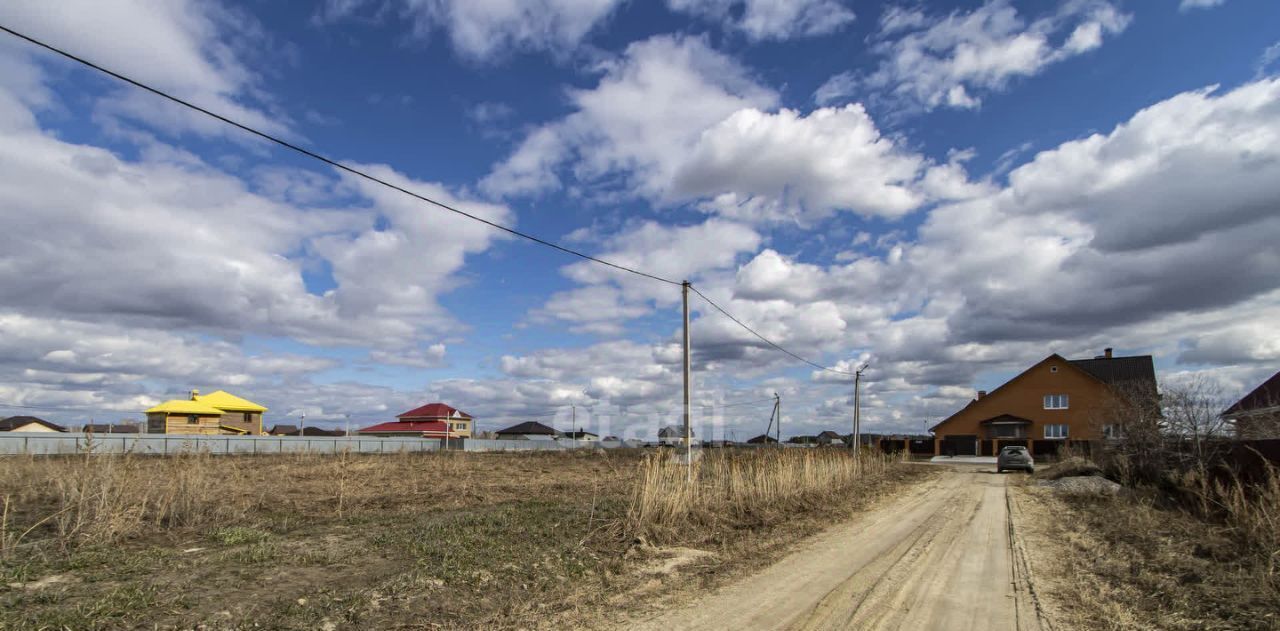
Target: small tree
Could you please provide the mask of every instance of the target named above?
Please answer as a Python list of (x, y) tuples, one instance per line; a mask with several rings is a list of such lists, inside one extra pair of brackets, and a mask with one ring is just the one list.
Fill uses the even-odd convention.
[(1230, 434), (1230, 423), (1220, 415), (1226, 404), (1220, 387), (1198, 375), (1166, 392), (1163, 402), (1166, 430), (1169, 435), (1190, 443), (1192, 463), (1202, 470), (1210, 462), (1222, 439)]

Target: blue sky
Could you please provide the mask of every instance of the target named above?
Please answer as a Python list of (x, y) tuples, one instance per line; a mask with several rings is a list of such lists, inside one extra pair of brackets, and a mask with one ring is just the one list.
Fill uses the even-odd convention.
[[(1051, 352), (1090, 357), (1105, 347), (1155, 355), (1164, 382), (1209, 378), (1228, 396), (1245, 392), (1280, 364), (1278, 256), (1280, 165), (1280, 5), (1246, 1), (849, 3), (832, 0), (702, 0), (493, 3), (444, 0), (332, 0), (322, 3), (5, 3), (0, 23), (434, 198), (583, 251), (694, 285), (771, 338), (814, 361), (843, 370), (868, 359), (866, 426), (873, 431), (909, 431), (940, 418)], [(679, 288), (611, 272), (480, 226), (256, 140), (7, 37), (0, 44), (0, 296), (0, 404), (65, 421), (126, 417), (191, 388), (228, 389), (268, 405), (277, 421), (378, 422), (427, 400), (443, 400), (479, 416), (482, 429), (548, 414), (563, 424), (573, 403), (585, 425), (644, 436), (679, 417)], [(783, 394), (787, 433), (845, 427), (850, 411), (849, 385), (767, 348), (695, 299), (693, 333), (699, 422), (744, 437), (763, 429), (769, 407), (717, 405)]]

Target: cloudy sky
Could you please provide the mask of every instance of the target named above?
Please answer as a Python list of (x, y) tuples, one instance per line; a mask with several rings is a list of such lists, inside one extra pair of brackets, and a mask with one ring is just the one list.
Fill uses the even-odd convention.
[[(1046, 355), (1153, 354), (1164, 384), (1201, 373), (1239, 395), (1280, 367), (1280, 5), (1242, 0), (877, 3), (845, 0), (484, 0), (329, 0), (319, 3), (10, 0), (0, 5), (0, 23), (427, 196), (584, 252), (693, 285), (772, 340), (819, 364), (845, 370), (865, 360), (865, 430), (918, 431)], [(0, 33), (0, 415), (32, 413), (57, 421), (117, 420), (192, 389), (226, 389), (269, 406), (268, 422), (370, 425), (427, 401), (442, 400), (476, 415), (483, 430), (533, 418), (567, 428), (574, 404), (580, 425), (640, 437), (678, 419), (680, 288), (601, 267), (524, 241), (311, 161)], [(849, 427), (852, 388), (846, 376), (820, 371), (773, 350), (695, 298), (692, 304), (696, 416), (703, 430), (742, 439), (764, 430), (774, 391), (783, 398), (785, 435)]]

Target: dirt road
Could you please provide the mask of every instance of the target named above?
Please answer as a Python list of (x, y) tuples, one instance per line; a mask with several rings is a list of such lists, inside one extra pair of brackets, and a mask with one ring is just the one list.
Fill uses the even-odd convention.
[(975, 467), (956, 467), (939, 480), (916, 488), (897, 500), (885, 503), (856, 519), (803, 542), (796, 551), (764, 571), (631, 627), (665, 631), (676, 629), (957, 629), (987, 630), (1041, 629), (1043, 624), (1037, 613), (1006, 492), (1009, 476)]

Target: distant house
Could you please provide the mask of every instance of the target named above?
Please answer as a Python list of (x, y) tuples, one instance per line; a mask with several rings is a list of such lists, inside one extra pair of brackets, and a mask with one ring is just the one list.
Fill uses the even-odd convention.
[(751, 438), (746, 441), (749, 444), (757, 445), (768, 444), (776, 444), (779, 442), (774, 437), (764, 434)]
[(64, 427), (42, 419), (32, 416), (14, 416), (0, 420), (0, 431), (9, 432), (50, 433), (67, 431)]
[[(666, 446), (683, 446), (685, 443), (685, 434), (683, 426), (668, 426), (661, 428), (658, 432), (658, 444)], [(696, 437), (696, 434), (690, 428), (690, 437)]]
[(789, 438), (787, 442), (791, 444), (810, 445), (814, 445), (819, 444), (818, 437), (809, 435), (797, 435)]
[(220, 434), (245, 435), (262, 435), (262, 415), (268, 408), (221, 390), (202, 396), (198, 390), (193, 389), (188, 399), (173, 399), (146, 410), (148, 433), (213, 435)]
[[(348, 435), (345, 431), (334, 429), (326, 429), (318, 427), (307, 426), (302, 431), (301, 436), (330, 437), (340, 437)], [(267, 434), (275, 436), (299, 436), (298, 426), (277, 424)]]
[(824, 445), (835, 445), (842, 446), (846, 444), (845, 437), (837, 432), (828, 430), (820, 433), (817, 437), (817, 443)]
[(292, 436), (297, 435), (298, 431), (297, 426), (290, 424), (276, 424), (268, 431), (269, 435), (278, 436)]
[(1245, 440), (1280, 439), (1280, 372), (1278, 372), (1224, 411), (1221, 416), (1231, 422), (1236, 437)]
[(1109, 347), (1103, 354), (1092, 359), (1068, 360), (1057, 354), (1050, 355), (991, 392), (981, 391), (964, 407), (931, 429), (935, 436), (935, 455), (978, 455), (1003, 443), (1026, 445), (1036, 451), (1035, 441), (1096, 440), (1120, 435), (1124, 422), (1134, 417), (1135, 406), (1156, 406), (1158, 399), (1153, 361), (1150, 355), (1122, 357), (1113, 355)]
[(498, 439), (550, 440), (554, 440), (562, 434), (556, 430), (544, 424), (533, 421), (526, 421), (510, 427), (499, 430), (495, 433)]
[(595, 442), (601, 440), (597, 434), (580, 429), (579, 429), (575, 431), (562, 432), (562, 436), (568, 439), (589, 442)]
[(467, 438), (472, 436), (474, 419), (472, 416), (447, 404), (437, 402), (424, 405), (396, 416), (399, 422), (443, 422), (447, 424), (450, 438)]
[(119, 424), (97, 424), (91, 423), (83, 426), (82, 432), (100, 434), (136, 434), (141, 431), (138, 425), (125, 423)]
[(220, 421), (220, 426), (224, 433), (236, 434), (259, 435), (263, 434), (262, 415), (267, 411), (266, 407), (231, 394), (221, 389), (207, 395), (199, 395), (197, 391), (193, 391), (194, 399), (223, 411), (223, 415)]
[(358, 434), (364, 436), (443, 438), (471, 438), (474, 420), (472, 416), (446, 404), (437, 402), (427, 404), (398, 415), (396, 421), (383, 423), (358, 430)]

